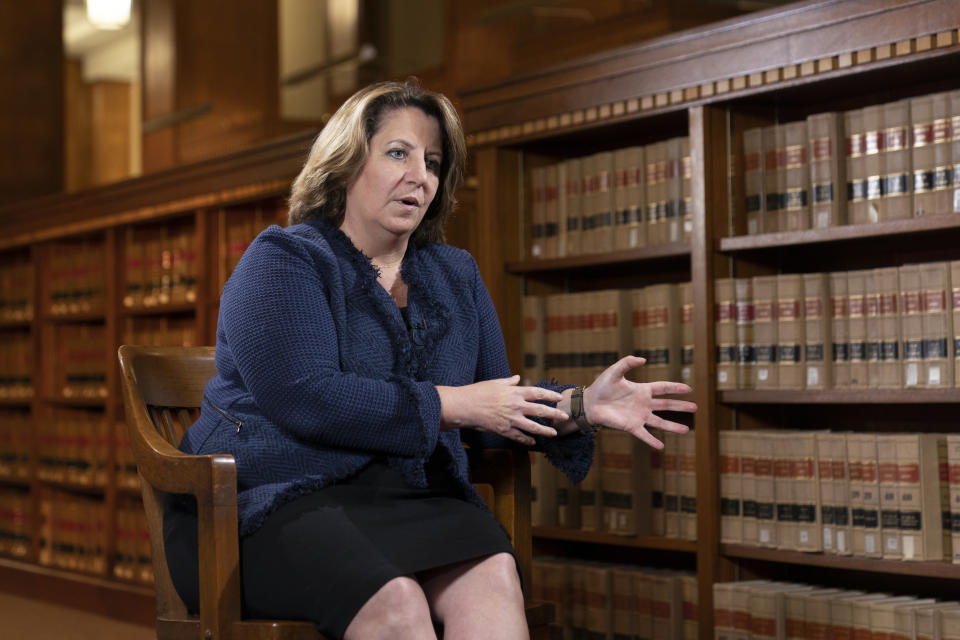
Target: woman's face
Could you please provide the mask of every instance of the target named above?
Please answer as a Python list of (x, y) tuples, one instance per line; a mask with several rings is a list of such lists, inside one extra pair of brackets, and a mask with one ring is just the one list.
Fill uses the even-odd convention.
[(368, 237), (372, 239), (382, 238), (381, 231), (399, 237), (411, 235), (423, 218), (437, 191), (442, 158), (442, 147), (439, 123), (418, 108), (406, 107), (387, 112), (383, 117), (379, 128), (370, 140), (367, 157), (359, 173), (347, 190), (343, 230), (353, 239)]

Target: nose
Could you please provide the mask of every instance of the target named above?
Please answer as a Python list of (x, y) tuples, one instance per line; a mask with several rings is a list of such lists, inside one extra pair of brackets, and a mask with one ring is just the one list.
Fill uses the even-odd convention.
[(427, 170), (425, 157), (411, 157), (411, 161), (408, 166), (408, 178), (410, 181), (420, 185), (425, 185), (429, 176), (429, 171)]

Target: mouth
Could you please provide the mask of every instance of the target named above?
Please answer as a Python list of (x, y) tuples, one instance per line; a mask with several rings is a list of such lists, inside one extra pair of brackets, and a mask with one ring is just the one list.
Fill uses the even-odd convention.
[(418, 199), (412, 196), (410, 197), (406, 197), (399, 200), (402, 204), (408, 207), (416, 208), (420, 208), (420, 203)]

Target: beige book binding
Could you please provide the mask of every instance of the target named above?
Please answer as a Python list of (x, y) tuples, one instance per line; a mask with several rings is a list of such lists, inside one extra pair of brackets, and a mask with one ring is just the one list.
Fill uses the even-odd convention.
[(740, 453), (743, 437), (743, 431), (723, 430), (718, 433), (720, 513), (720, 531), (722, 543), (736, 544), (743, 543), (742, 496), (742, 486), (740, 460)]
[(843, 115), (835, 111), (808, 116), (807, 123), (809, 142), (810, 204), (811, 214), (811, 227), (816, 228), (824, 228), (846, 224), (846, 164), (844, 156)]
[(776, 321), (777, 283), (777, 276), (756, 276), (752, 279), (754, 312), (753, 331), (753, 341), (756, 363), (753, 369), (753, 389), (778, 389), (777, 346), (777, 325)]
[(867, 331), (866, 305), (867, 299), (867, 275), (870, 270), (847, 271), (847, 302), (848, 354), (850, 366), (849, 387), (859, 389), (868, 388), (867, 342), (868, 338)]
[(850, 224), (863, 224), (869, 222), (867, 198), (867, 187), (865, 169), (866, 154), (863, 110), (857, 109), (844, 112), (844, 130), (846, 138), (846, 183), (845, 196), (847, 203), (847, 216)]
[(807, 121), (796, 121), (782, 125), (783, 147), (782, 158), (783, 186), (781, 192), (780, 231), (797, 231), (810, 228), (810, 184)]
[(953, 320), (948, 301), (952, 292), (950, 265), (945, 262), (920, 264), (922, 293), (923, 356), (922, 383), (926, 388), (948, 388), (953, 386), (954, 372), (954, 364), (953, 355), (948, 347), (952, 344)]
[(716, 346), (715, 361), (717, 381), (717, 390), (737, 389), (737, 326), (735, 321), (734, 278), (720, 278), (715, 281), (714, 296), (715, 296), (714, 311), (715, 338)]
[(913, 214), (912, 185), (912, 159), (910, 147), (910, 100), (901, 100), (883, 104), (883, 139), (882, 160), (883, 174), (882, 185), (883, 193), (881, 215), (881, 220), (893, 220), (910, 218)]
[(832, 345), (830, 312), (829, 281), (827, 273), (813, 273), (802, 275), (803, 287), (804, 351), (804, 362), (803, 387), (807, 389), (829, 389), (832, 385), (831, 346)]
[(744, 131), (743, 136), (744, 170), (744, 189), (746, 225), (748, 235), (755, 235), (764, 232), (763, 222), (764, 200), (764, 173), (762, 127), (755, 127)]
[(582, 253), (582, 229), (583, 201), (582, 194), (583, 190), (582, 159), (576, 158), (564, 161), (564, 196), (560, 203), (560, 217), (566, 232), (565, 241), (565, 255), (574, 256)]
[(782, 274), (777, 276), (777, 345), (778, 386), (782, 389), (803, 389), (805, 385), (805, 369), (804, 365), (805, 347), (805, 328), (804, 313), (805, 309), (804, 278), (799, 274)]
[(840, 389), (848, 388), (850, 384), (848, 305), (847, 293), (848, 289), (846, 272), (834, 272), (829, 274), (830, 298), (830, 314), (832, 346), (829, 352), (831, 358), (833, 387)]
[(862, 176), (866, 183), (866, 195), (865, 218), (858, 223), (875, 223), (882, 220), (884, 167), (883, 158), (883, 142), (884, 138), (883, 121), (884, 105), (871, 105), (863, 109), (864, 150)]

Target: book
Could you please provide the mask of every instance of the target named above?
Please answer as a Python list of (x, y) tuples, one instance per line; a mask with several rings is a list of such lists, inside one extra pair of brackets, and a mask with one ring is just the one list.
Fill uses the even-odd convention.
[(762, 216), (762, 233), (768, 233), (780, 231), (780, 212), (782, 200), (783, 172), (782, 158), (783, 146), (781, 140), (782, 130), (779, 125), (771, 125), (762, 128), (761, 133), (762, 149), (764, 161), (763, 173), (764, 189), (764, 208)]
[(764, 163), (762, 131), (762, 126), (744, 130), (743, 137), (744, 169), (744, 195), (745, 201), (744, 208), (746, 217), (747, 233), (753, 235), (764, 233)]
[(681, 208), (680, 213), (682, 224), (681, 240), (688, 242), (691, 240), (693, 229), (692, 181), (692, 163), (690, 151), (690, 138), (685, 136), (680, 139), (681, 167), (681, 199), (680, 204)]
[(848, 222), (852, 224), (863, 224), (869, 222), (867, 211), (867, 184), (864, 164), (866, 152), (863, 113), (862, 108), (843, 112), (843, 125), (846, 138), (846, 152), (845, 162), (847, 186), (846, 191)]
[(903, 383), (907, 388), (920, 386), (925, 377), (923, 373), (924, 362), (923, 353), (923, 293), (920, 266), (916, 264), (908, 264), (899, 267), (899, 282), (901, 305), (901, 326), (903, 366)]
[(718, 433), (718, 456), (720, 507), (720, 539), (722, 543), (738, 544), (743, 542), (743, 534), (740, 453), (744, 432), (731, 430), (723, 430)]
[(664, 493), (664, 458), (662, 450), (652, 450), (648, 453), (650, 457), (649, 478), (650, 485), (651, 535), (666, 536)]
[(868, 388), (868, 383), (867, 340), (868, 342), (866, 313), (867, 291), (867, 278), (869, 270), (846, 271), (847, 287), (847, 324), (849, 371), (849, 388)]
[(679, 302), (677, 286), (673, 284), (661, 284), (645, 287), (643, 291), (644, 301), (644, 350), (646, 361), (644, 374), (647, 381), (676, 380), (680, 379), (680, 360), (681, 340)]
[(582, 251), (583, 181), (582, 169), (583, 161), (579, 157), (563, 161), (564, 194), (559, 203), (559, 219), (564, 220), (565, 236), (565, 256), (579, 255)]
[(542, 227), (542, 258), (556, 258), (559, 254), (558, 244), (559, 240), (558, 180), (557, 164), (553, 163), (543, 167), (544, 174), (543, 178)]
[(953, 321), (951, 309), (948, 305), (948, 298), (952, 291), (949, 262), (934, 262), (920, 265), (920, 280), (922, 288), (922, 326), (923, 344), (922, 385), (928, 388), (947, 388), (953, 386), (954, 372), (954, 360), (948, 348), (953, 332)]
[(680, 336), (680, 363), (679, 380), (692, 386), (694, 382), (694, 323), (693, 290), (691, 281), (677, 284), (679, 302)]
[[(882, 557), (880, 518), (880, 490), (878, 470), (877, 434), (864, 433), (856, 435), (857, 447), (856, 453), (859, 466), (859, 519), (855, 513), (854, 519), (854, 556)], [(848, 455), (855, 455), (850, 446), (852, 441), (848, 438)]]
[(898, 477), (898, 457), (897, 448), (899, 443), (894, 435), (880, 434), (876, 436), (877, 458), (877, 471), (879, 483), (880, 529), (882, 554), (884, 559), (902, 559)]
[(593, 461), (587, 474), (577, 487), (579, 495), (580, 519), (579, 529), (585, 531), (600, 531), (602, 526), (601, 497), (602, 486), (601, 481), (602, 472), (601, 465), (601, 446), (594, 446)]
[(696, 471), (697, 467), (696, 452), (696, 440), (693, 429), (689, 433), (678, 436), (678, 494), (680, 503), (679, 507), (679, 538), (693, 541), (697, 540), (697, 492)]
[(666, 234), (662, 239), (667, 243), (679, 242), (683, 239), (684, 213), (683, 178), (683, 160), (682, 139), (677, 137), (666, 140), (666, 200)]
[(804, 334), (803, 356), (805, 372), (803, 378), (803, 389), (827, 389), (832, 387), (832, 369), (830, 359), (830, 348), (832, 344), (831, 329), (831, 319), (829, 313), (829, 279), (826, 273), (802, 274)]
[(946, 470), (947, 462), (946, 439), (942, 434), (925, 433), (919, 434), (914, 433), (889, 436), (894, 439), (897, 460), (898, 511), (900, 532), (902, 543), (902, 556), (905, 561), (949, 560), (953, 551), (944, 545), (944, 512), (949, 512), (949, 483), (944, 481), (947, 491), (943, 491), (941, 469)]
[(777, 504), (775, 476), (776, 450), (776, 433), (764, 431), (759, 431), (751, 434), (750, 440), (754, 443), (753, 451), (754, 455), (754, 479), (756, 502), (756, 546), (777, 548), (778, 544), (777, 515)]
[(743, 389), (751, 389), (755, 386), (754, 375), (757, 365), (757, 353), (754, 343), (754, 326), (756, 319), (756, 308), (753, 297), (753, 280), (749, 278), (738, 278), (733, 280), (735, 306), (734, 311), (734, 318), (736, 325), (735, 343), (736, 347), (736, 382), (734, 388)]
[(843, 146), (843, 114), (836, 112), (828, 112), (808, 116), (810, 192), (811, 224), (812, 228), (824, 228), (846, 224), (846, 199), (845, 195), (846, 175), (846, 165)]
[(757, 476), (756, 469), (758, 444), (753, 432), (742, 432), (745, 434), (740, 437), (740, 479), (742, 502), (742, 539), (744, 544), (758, 546), (758, 528), (757, 517), (758, 509)]
[(714, 319), (716, 348), (715, 361), (718, 390), (736, 389), (738, 377), (737, 367), (738, 357), (738, 350), (734, 278), (720, 278), (715, 280), (714, 293)]
[[(871, 316), (868, 308), (868, 334), (872, 334), (868, 343), (868, 383), (871, 388), (902, 388), (900, 347), (900, 317), (898, 301), (899, 288), (898, 271), (896, 267), (874, 269), (867, 277), (871, 284), (868, 294), (875, 302), (876, 316)], [(871, 317), (876, 325), (871, 327)]]
[(884, 169), (883, 154), (884, 132), (883, 125), (884, 105), (870, 105), (862, 109), (864, 135), (863, 139), (864, 151), (862, 170), (862, 175), (866, 185), (866, 202), (863, 211), (866, 217), (859, 223), (875, 223), (886, 219), (882, 217), (884, 185)]
[(546, 196), (546, 167), (533, 167), (530, 171), (530, 190), (531, 198), (529, 220), (529, 236), (528, 240), (529, 256), (533, 258), (540, 258), (545, 257)]
[(909, 218), (913, 215), (911, 154), (909, 133), (911, 119), (910, 112), (910, 100), (900, 100), (883, 104), (883, 128), (882, 155), (883, 176), (881, 220), (893, 220)]
[(652, 449), (627, 432), (608, 429), (598, 433), (599, 440), (601, 472), (603, 530), (618, 535), (652, 535), (650, 454)]
[(621, 250), (645, 246), (647, 242), (645, 211), (645, 181), (643, 173), (644, 159), (642, 146), (633, 146), (614, 151), (614, 187), (615, 209), (614, 249)]
[(680, 525), (680, 486), (679, 482), (680, 444), (680, 436), (672, 432), (663, 432), (662, 439), (664, 446), (662, 450), (664, 484), (663, 485), (664, 507), (664, 536), (672, 538), (679, 538), (681, 533)]
[(798, 121), (780, 125), (783, 141), (782, 164), (782, 180), (779, 228), (783, 231), (796, 231), (810, 228), (810, 200), (809, 196), (810, 184), (809, 162), (807, 151), (808, 142), (807, 121)]
[(522, 377), (521, 384), (527, 386), (535, 384), (546, 379), (545, 374), (546, 339), (547, 334), (546, 321), (546, 298), (542, 296), (524, 296), (522, 300), (523, 320), (523, 343), (524, 351)]
[(601, 152), (592, 156), (593, 186), (591, 190), (591, 198), (592, 202), (590, 227), (587, 233), (589, 237), (587, 247), (591, 253), (605, 253), (611, 251), (614, 247), (614, 215), (615, 207), (614, 196), (613, 173), (613, 152)]
[(773, 460), (773, 491), (775, 498), (775, 517), (774, 534), (776, 547), (785, 550), (796, 550), (797, 510), (794, 465), (794, 451), (791, 441), (797, 434), (791, 430), (781, 431), (771, 431), (764, 432), (764, 437), (771, 441)]
[(804, 313), (805, 309), (804, 282), (803, 276), (798, 274), (781, 274), (776, 276), (777, 302), (776, 320), (777, 326), (777, 346), (778, 388), (783, 389), (803, 389), (805, 385), (804, 367), (805, 345), (805, 324)]
[(831, 375), (834, 388), (842, 389), (850, 387), (850, 360), (848, 316), (848, 288), (846, 272), (834, 272), (828, 274), (830, 291), (830, 328), (832, 340), (831, 357)]
[(948, 480), (949, 520), (951, 535), (951, 549), (952, 563), (960, 565), (960, 434), (946, 434), (946, 446), (948, 462), (948, 469), (947, 476)]
[(752, 389), (778, 389), (777, 346), (778, 342), (777, 327), (777, 276), (754, 276), (752, 280), (754, 316), (753, 325), (753, 349), (756, 359), (752, 377)]
[(636, 597), (634, 590), (634, 571), (625, 566), (613, 566), (610, 568), (611, 578), (612, 612), (611, 631), (614, 637), (625, 638), (637, 638), (638, 620), (638, 611), (635, 605)]
[(786, 440), (791, 452), (791, 469), (793, 478), (794, 532), (793, 549), (810, 552), (823, 551), (819, 465), (817, 442), (817, 433), (810, 431), (804, 431), (793, 434)]
[[(938, 165), (934, 150), (934, 104), (933, 95), (924, 95), (910, 99), (911, 145), (913, 207), (912, 215), (917, 217), (937, 213), (934, 189), (935, 172)], [(947, 135), (941, 140), (941, 144), (949, 151)], [(942, 106), (946, 107), (948, 101), (941, 99)], [(941, 120), (944, 124), (943, 129), (947, 132), (946, 120)], [(943, 113), (940, 118), (945, 118), (947, 114)]]
[(847, 469), (847, 458), (846, 435), (841, 433), (817, 432), (815, 435), (818, 458), (823, 552), (849, 556), (850, 550), (850, 533), (849, 480)]

